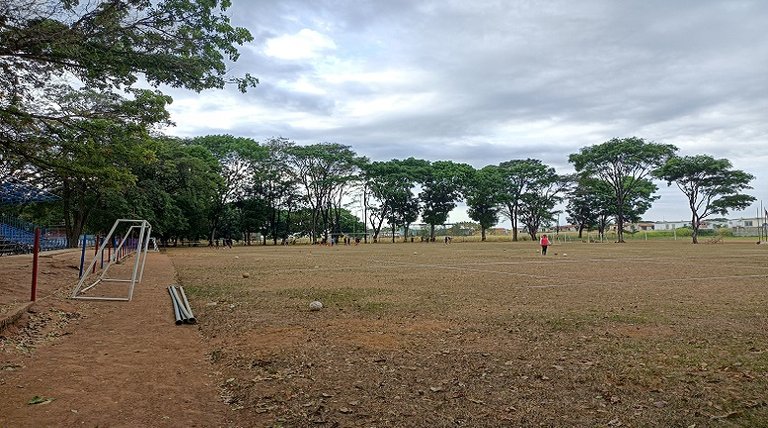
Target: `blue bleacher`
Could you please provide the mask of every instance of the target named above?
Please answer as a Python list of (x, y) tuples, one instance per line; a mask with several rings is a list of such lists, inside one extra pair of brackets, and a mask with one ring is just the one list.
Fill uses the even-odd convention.
[[(28, 253), (32, 251), (34, 244), (34, 232), (5, 223), (0, 223), (0, 254), (19, 254)], [(66, 248), (66, 238), (60, 237), (49, 238), (41, 235), (40, 246), (40, 250), (43, 251)], [(34, 229), (33, 225), (29, 225), (28, 228)]]

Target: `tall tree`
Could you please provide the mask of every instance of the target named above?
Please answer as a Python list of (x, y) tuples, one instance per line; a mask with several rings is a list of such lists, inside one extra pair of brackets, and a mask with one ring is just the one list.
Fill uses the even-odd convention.
[(315, 243), (320, 233), (327, 238), (332, 231), (332, 207), (337, 198), (342, 198), (348, 188), (357, 177), (359, 159), (353, 150), (348, 146), (332, 143), (323, 143), (307, 146), (291, 146), (288, 150), (295, 177), (303, 189), (305, 201), (311, 210), (312, 234), (311, 238)]
[(611, 223), (616, 211), (612, 189), (604, 182), (590, 177), (578, 177), (576, 186), (569, 191), (566, 211), (568, 215), (566, 220), (578, 226), (578, 237), (583, 238), (583, 231), (596, 229), (603, 239), (607, 228)]
[(96, 231), (107, 231), (117, 218), (140, 218), (148, 220), (153, 225), (153, 232), (167, 246), (170, 240), (180, 238), (197, 239), (206, 235), (207, 227), (207, 216), (215, 199), (215, 193), (220, 176), (218, 175), (219, 165), (215, 158), (203, 147), (184, 144), (178, 140), (167, 138), (152, 139), (146, 146), (147, 156), (133, 159), (131, 171), (136, 178), (135, 184), (106, 192), (101, 203), (97, 204), (89, 223), (90, 229)]
[(111, 110), (82, 109), (76, 113), (47, 108), (57, 99), (81, 91), (67, 83), (74, 77), (87, 88), (97, 89), (103, 93), (131, 87), (141, 77), (152, 85), (166, 84), (198, 91), (209, 88), (221, 88), (229, 81), (237, 83), (242, 90), (259, 82), (249, 75), (234, 79), (227, 77), (225, 58), (235, 62), (239, 55), (235, 46), (253, 40), (247, 29), (233, 27), (223, 11), (229, 7), (230, 1), (161, 0), (157, 1), (109, 0), (86, 2), (63, 0), (39, 1), (9, 0), (0, 3), (0, 91), (0, 147), (23, 156), (30, 162), (46, 162), (38, 157), (42, 149), (56, 146), (41, 138), (49, 126), (76, 127), (81, 120), (114, 116)]
[(598, 209), (599, 200), (594, 188), (590, 185), (592, 181), (588, 178), (583, 178), (578, 180), (576, 186), (572, 188), (568, 195), (568, 203), (566, 209), (568, 215), (567, 222), (574, 224), (578, 227), (578, 239), (582, 238), (584, 229), (589, 230), (597, 226), (599, 213)]
[(553, 208), (564, 199), (563, 194), (568, 188), (572, 181), (572, 177), (558, 175), (553, 168), (549, 167), (542, 171), (541, 175), (528, 185), (527, 191), (521, 195), (517, 210), (517, 214), (521, 223), (523, 224), (532, 240), (537, 240), (537, 234), (539, 229), (543, 226), (551, 224), (559, 213)]
[(423, 160), (412, 158), (402, 160), (395, 159), (384, 162), (375, 162), (368, 164), (365, 174), (366, 180), (372, 196), (380, 202), (379, 208), (372, 210), (373, 221), (380, 223), (382, 215), (388, 221), (392, 230), (392, 239), (394, 243), (396, 227), (403, 226), (407, 237), (409, 225), (418, 218), (420, 208), (418, 199), (414, 192), (415, 184), (423, 179), (429, 163)]
[(149, 91), (137, 91), (134, 100), (123, 100), (116, 96), (86, 90), (75, 93), (69, 93), (56, 100), (57, 105), (47, 107), (61, 112), (94, 111), (110, 110), (112, 114), (95, 118), (79, 117), (70, 121), (77, 126), (66, 126), (56, 122), (48, 123), (44, 132), (34, 138), (35, 144), (27, 146), (22, 139), (19, 144), (26, 153), (21, 156), (27, 160), (26, 170), (43, 182), (46, 187), (61, 197), (66, 234), (69, 246), (75, 246), (94, 210), (107, 193), (122, 191), (135, 183), (136, 179), (133, 170), (137, 163), (149, 161), (154, 157), (149, 130), (153, 125), (167, 119), (167, 113), (164, 109), (166, 100)]
[(65, 0), (36, 1), (8, 0), (0, 3), (0, 158), (23, 159), (31, 170), (54, 171), (50, 181), (59, 187), (70, 239), (78, 234), (105, 193), (131, 184), (136, 180), (125, 167), (126, 159), (119, 157), (139, 150), (153, 127), (168, 120), (165, 106), (171, 99), (156, 91), (132, 89), (139, 77), (155, 86), (163, 84), (199, 91), (208, 88), (220, 88), (230, 81), (243, 89), (258, 82), (249, 75), (236, 80), (227, 77), (225, 60), (237, 60), (236, 46), (253, 39), (246, 29), (232, 27), (223, 13), (230, 1), (161, 0), (157, 1), (107, 0), (84, 2)]
[(427, 165), (421, 185), (421, 190), (419, 198), (423, 206), (422, 220), (430, 226), (430, 241), (434, 241), (435, 235), (435, 226), (446, 222), (450, 212), (454, 209), (468, 178), (473, 173), (473, 168), (466, 164), (459, 164), (449, 161), (437, 161)]
[(654, 169), (662, 165), (677, 150), (676, 146), (645, 142), (642, 138), (631, 137), (622, 139), (613, 139), (601, 144), (580, 149), (580, 152), (569, 156), (569, 162), (573, 163), (577, 172), (582, 176), (593, 177), (605, 183), (611, 188), (614, 201), (617, 230), (617, 242), (624, 242), (623, 229), (628, 202), (636, 198), (639, 190), (649, 188), (651, 173)]
[[(504, 184), (501, 193), (503, 208), (502, 213), (511, 220), (513, 241), (518, 241), (518, 234), (520, 211), (524, 196), (532, 190), (541, 188), (544, 182), (548, 181), (553, 170), (545, 165), (540, 160), (534, 159), (520, 159), (503, 162), (499, 165), (499, 170)], [(524, 198), (530, 201), (533, 199), (530, 195)]]
[(740, 170), (733, 169), (729, 159), (716, 159), (708, 155), (697, 155), (695, 156), (673, 156), (663, 165), (654, 172), (655, 176), (666, 181), (670, 185), (674, 182), (687, 198), (691, 214), (692, 240), (694, 244), (698, 243), (698, 235), (702, 220), (713, 214), (725, 215), (728, 211), (733, 209), (738, 210), (746, 208), (756, 199), (752, 196), (741, 193), (742, 190), (751, 189), (749, 182), (754, 179), (752, 175)]
[(214, 207), (209, 216), (209, 245), (212, 245), (217, 237), (218, 229), (228, 204), (242, 200), (246, 194), (253, 186), (253, 179), (259, 164), (263, 162), (268, 156), (268, 150), (250, 138), (236, 137), (229, 135), (210, 135), (191, 139), (188, 143), (202, 146), (209, 150), (218, 161), (220, 165), (219, 173), (223, 179), (218, 182), (217, 195)]
[(480, 223), (481, 229), (481, 240), (486, 241), (486, 230), (492, 227), (498, 223), (499, 217), (500, 205), (503, 201), (502, 188), (502, 173), (498, 166), (490, 165), (474, 172), (465, 189), (465, 196), (468, 209), (468, 214), (470, 218)]
[(266, 219), (268, 231), (275, 245), (279, 239), (286, 240), (291, 231), (289, 223), (291, 214), (294, 210), (299, 197), (297, 188), (298, 182), (291, 170), (289, 151), (295, 144), (284, 138), (271, 138), (264, 143), (267, 153), (266, 159), (255, 166), (253, 185), (250, 193), (255, 197), (262, 198), (268, 211)]

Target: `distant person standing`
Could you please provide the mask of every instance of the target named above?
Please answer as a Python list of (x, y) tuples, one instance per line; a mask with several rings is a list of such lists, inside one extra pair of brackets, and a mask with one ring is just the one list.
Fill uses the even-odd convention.
[(542, 255), (546, 255), (548, 246), (551, 245), (551, 244), (546, 234), (543, 234), (540, 240), (541, 250)]

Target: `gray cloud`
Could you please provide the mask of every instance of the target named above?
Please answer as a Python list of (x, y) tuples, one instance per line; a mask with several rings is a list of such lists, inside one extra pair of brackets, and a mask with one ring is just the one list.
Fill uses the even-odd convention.
[[(229, 132), (261, 140), (278, 134), (303, 144), (328, 140), (350, 146), (375, 160), (415, 157), (466, 162), (478, 167), (514, 158), (536, 157), (564, 171), (571, 169), (566, 157), (580, 148), (616, 137), (638, 136), (654, 141), (679, 145), (683, 154), (706, 153), (731, 159), (735, 166), (757, 175), (755, 196), (768, 200), (762, 169), (755, 161), (768, 159), (768, 37), (763, 27), (768, 20), (768, 2), (754, 1), (535, 1), (513, 2), (483, 1), (290, 1), (237, 1), (230, 11), (234, 24), (249, 28), (256, 38), (231, 68), (233, 74), (249, 72), (261, 78), (261, 86), (242, 96), (229, 87), (224, 93), (235, 101), (233, 109), (253, 108), (258, 114), (229, 126), (195, 123), (168, 132), (183, 135)], [(264, 49), (269, 41), (281, 36), (296, 36), (303, 28), (329, 38), (335, 45), (307, 58), (283, 59), (268, 55)], [(660, 184), (662, 198), (654, 209), (658, 216), (673, 217), (674, 192)], [(185, 107), (190, 99), (202, 104), (223, 95), (209, 90), (200, 95), (174, 90), (171, 94)], [(675, 213), (685, 214), (683, 204)]]

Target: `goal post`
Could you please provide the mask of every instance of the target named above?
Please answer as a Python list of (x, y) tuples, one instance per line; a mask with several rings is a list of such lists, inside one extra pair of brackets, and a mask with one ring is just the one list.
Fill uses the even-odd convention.
[[(117, 219), (113, 225), (107, 236), (103, 239), (91, 262), (70, 296), (73, 299), (96, 300), (108, 300), (131, 301), (136, 282), (141, 282), (144, 270), (152, 228), (148, 221), (132, 219)], [(129, 283), (126, 297), (117, 296), (83, 295), (89, 290), (102, 283), (106, 282)], [(118, 245), (111, 254), (107, 263), (93, 282), (86, 285), (89, 277), (88, 273), (94, 270), (98, 261), (103, 259), (104, 252), (108, 245), (112, 242), (116, 232), (121, 227), (128, 227)], [(107, 275), (114, 264), (119, 264), (121, 260), (131, 255), (135, 254), (133, 265), (130, 271), (130, 278), (111, 277)], [(137, 233), (138, 237), (134, 243), (132, 239)], [(120, 254), (131, 252), (121, 258)], [(120, 252), (124, 249), (128, 251)]]

